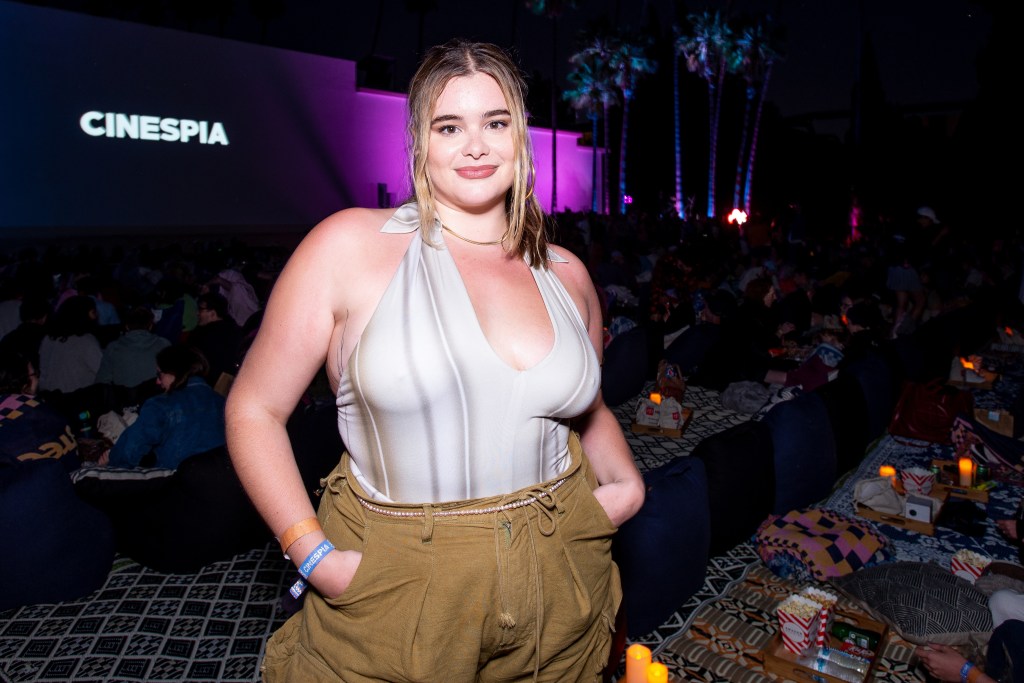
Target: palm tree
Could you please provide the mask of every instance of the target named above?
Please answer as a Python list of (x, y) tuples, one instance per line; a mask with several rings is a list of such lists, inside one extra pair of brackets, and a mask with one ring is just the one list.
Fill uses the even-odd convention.
[(761, 118), (773, 64), (781, 58), (781, 54), (778, 50), (778, 40), (768, 37), (757, 45), (757, 49), (754, 55), (756, 64), (755, 71), (755, 82), (759, 82), (758, 89), (760, 94), (753, 124), (750, 147), (747, 159), (745, 180), (743, 186), (743, 204), (744, 210), (748, 215), (751, 211), (751, 187)]
[(570, 58), (573, 69), (567, 77), (571, 87), (563, 92), (563, 98), (569, 101), (573, 108), (587, 116), (592, 125), (592, 199), (591, 210), (598, 213), (598, 120), (603, 116), (607, 122), (608, 109), (618, 102), (618, 94), (614, 87), (614, 74), (611, 61), (612, 46), (605, 38), (594, 37), (585, 47)]
[(574, 9), (576, 5), (576, 0), (525, 0), (526, 7), (536, 15), (543, 15), (552, 21), (552, 58), (551, 81), (551, 130), (552, 144), (551, 157), (552, 161), (551, 174), (552, 181), (551, 188), (551, 213), (555, 213), (557, 209), (557, 116), (558, 88), (557, 84), (558, 46), (558, 18), (566, 9)]
[(425, 17), (428, 12), (437, 9), (437, 4), (436, 0), (406, 0), (405, 4), (407, 11), (416, 13), (418, 16), (418, 45), (417, 56), (422, 57), (425, 52), (424, 40), (425, 28)]
[(709, 168), (707, 218), (715, 217), (715, 182), (717, 159), (718, 128), (722, 91), (726, 74), (735, 70), (738, 65), (738, 52), (734, 47), (731, 30), (718, 12), (710, 14), (706, 11), (698, 15), (691, 14), (688, 18), (694, 28), (692, 34), (680, 36), (675, 47), (686, 56), (688, 69), (702, 77), (707, 84), (709, 100)]
[(674, 43), (673, 48), (673, 93), (674, 115), (674, 140), (675, 162), (675, 199), (674, 204), (675, 212), (680, 218), (684, 218), (683, 205), (682, 160), (681, 144), (680, 87), (679, 52), (676, 48), (679, 44), (679, 37), (683, 34), (678, 26), (673, 26)]
[(647, 57), (645, 52), (650, 40), (641, 43), (635, 39), (624, 38), (616, 41), (611, 64), (615, 77), (615, 85), (620, 91), (623, 110), (620, 143), (619, 172), (619, 213), (625, 214), (627, 147), (630, 102), (633, 98), (638, 80), (643, 75), (652, 73), (657, 70), (657, 62)]

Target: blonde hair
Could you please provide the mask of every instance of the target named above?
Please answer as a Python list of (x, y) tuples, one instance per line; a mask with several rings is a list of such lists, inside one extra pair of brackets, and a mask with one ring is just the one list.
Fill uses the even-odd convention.
[(409, 114), (408, 127), (411, 182), (420, 217), (420, 226), (424, 240), (430, 243), (430, 233), (435, 217), (435, 207), (432, 187), (427, 172), (427, 158), (433, 109), (444, 88), (451, 79), (481, 73), (491, 76), (500, 87), (511, 116), (511, 129), (516, 152), (512, 186), (506, 195), (505, 204), (508, 228), (503, 242), (507, 251), (543, 267), (547, 267), (547, 245), (544, 214), (533, 192), (536, 180), (532, 145), (527, 126), (527, 115), (525, 103), (527, 86), (518, 68), (505, 51), (495, 45), (456, 39), (429, 49), (411, 81), (408, 99)]

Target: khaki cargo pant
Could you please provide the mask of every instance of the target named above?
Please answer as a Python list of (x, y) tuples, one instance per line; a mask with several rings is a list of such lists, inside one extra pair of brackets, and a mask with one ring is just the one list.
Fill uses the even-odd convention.
[(574, 432), (570, 438), (571, 466), (562, 478), (502, 496), (436, 505), (372, 504), (348, 469), (348, 454), (328, 478), (318, 514), (323, 529), (337, 548), (362, 550), (363, 557), (349, 588), (337, 599), (325, 599), (311, 589), (300, 612), (291, 617), (270, 639), (261, 671), (267, 683), (309, 683), (314, 681), (452, 683), (479, 681), (599, 681), (609, 653), (612, 628), (621, 598), (618, 571), (610, 556), (611, 536), (616, 530), (592, 493), (596, 481)]

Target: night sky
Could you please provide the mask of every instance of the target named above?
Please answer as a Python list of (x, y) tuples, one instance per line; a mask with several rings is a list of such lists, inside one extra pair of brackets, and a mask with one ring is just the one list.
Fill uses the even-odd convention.
[[(581, 0), (558, 19), (557, 90), (565, 88), (568, 60), (582, 31), (599, 21), (652, 36), (661, 70), (638, 86), (629, 141), (630, 188), (642, 206), (662, 210), (673, 191), (674, 172), (670, 35), (674, 17), (728, 7), (733, 18), (770, 14), (784, 36), (783, 59), (773, 69), (759, 154), (759, 177), (753, 185), (769, 210), (796, 201), (828, 203), (829, 221), (841, 221), (848, 213), (852, 187), (871, 185), (881, 210), (913, 211), (917, 205), (947, 202), (946, 211), (965, 215), (1005, 194), (1005, 178), (988, 164), (983, 151), (1000, 146), (1008, 121), (998, 85), (1012, 40), (1002, 6), (983, 0), (723, 0), (716, 2), (658, 0)], [(360, 62), (372, 54), (390, 64), (386, 78), (370, 85), (403, 92), (424, 48), (458, 36), (512, 46), (531, 86), (531, 113), (537, 126), (550, 126), (550, 75), (552, 68), (552, 22), (527, 10), (523, 0), (391, 0), (356, 2), (328, 0), (63, 0), (28, 3)], [(707, 183), (707, 97), (703, 82), (688, 73), (683, 83), (683, 156), (684, 196), (701, 198)], [(851, 96), (858, 82), (865, 35), (875, 64), (870, 94), (887, 108), (874, 110), (880, 122), (873, 149), (861, 146), (857, 163), (838, 144), (851, 141)], [(743, 105), (739, 79), (727, 84), (719, 149), (719, 198), (730, 195)], [(557, 123), (562, 129), (590, 130), (562, 101)], [(979, 56), (988, 49), (989, 89), (979, 85)], [(618, 113), (613, 111), (610, 151), (617, 165)], [(1004, 14), (997, 23), (990, 12), (998, 10)], [(954, 125), (960, 138), (950, 147)], [(421, 14), (414, 7), (431, 6)], [(995, 182), (1004, 189), (990, 191)]]
[[(991, 16), (978, 3), (965, 0), (744, 0), (705, 3), (664, 0), (581, 0), (577, 9), (566, 11), (559, 20), (559, 82), (564, 85), (566, 62), (579, 32), (600, 17), (637, 31), (656, 23), (667, 36), (678, 5), (680, 14), (730, 6), (733, 15), (770, 13), (786, 33), (785, 60), (776, 67), (769, 95), (785, 116), (846, 108), (857, 70), (861, 28), (871, 33), (887, 98), (898, 106), (969, 100), (978, 93), (974, 62), (991, 29)], [(29, 4), (88, 12), (99, 16), (149, 22), (161, 26), (355, 60), (374, 53), (394, 60), (393, 88), (403, 90), (416, 64), (421, 41), (418, 14), (407, 7), (416, 4), (402, 0), (365, 1), (305, 0), (224, 3), (231, 9), (224, 22), (212, 12), (216, 2), (101, 0), (67, 0)], [(522, 0), (439, 0), (423, 16), (422, 44), (428, 46), (458, 35), (516, 47), (526, 73), (538, 71), (546, 77), (551, 71), (551, 23), (527, 11)], [(278, 5), (265, 25), (252, 14), (252, 5)], [(196, 5), (205, 7), (191, 20), (183, 8)], [(382, 16), (380, 32), (375, 31), (379, 10)]]

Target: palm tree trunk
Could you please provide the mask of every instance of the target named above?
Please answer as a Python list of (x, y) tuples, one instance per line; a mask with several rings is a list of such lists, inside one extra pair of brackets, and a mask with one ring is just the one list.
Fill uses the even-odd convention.
[(761, 85), (760, 97), (758, 103), (753, 126), (744, 189), (744, 211), (750, 214), (751, 210), (751, 193), (752, 179), (755, 161), (760, 122), (764, 103), (771, 73), (772, 66), (770, 62), (766, 69), (764, 78)]
[(746, 150), (752, 107), (752, 102), (755, 92), (753, 85), (749, 85), (746, 89), (745, 105), (739, 149), (737, 157), (733, 200), (731, 208), (737, 209), (741, 207), (740, 203), (745, 169)]
[(597, 214), (598, 210), (598, 117), (596, 113), (591, 115), (592, 127), (592, 196), (591, 211)]
[(625, 216), (626, 210), (626, 176), (627, 154), (627, 139), (631, 93), (629, 92), (623, 92), (623, 103), (620, 146), (619, 169), (619, 191), (618, 195), (619, 203), (619, 213)]
[(556, 16), (552, 16), (552, 59), (551, 82), (551, 133), (552, 137), (551, 162), (551, 213), (555, 214), (557, 210), (557, 53), (558, 20)]
[(606, 103), (604, 106), (604, 135), (603, 144), (604, 154), (602, 162), (602, 213), (606, 214), (610, 212), (610, 186), (609, 177), (610, 151), (610, 132), (609, 107)]
[(682, 173), (681, 160), (681, 132), (679, 68), (679, 55), (674, 53), (673, 64), (674, 108), (674, 134), (675, 156), (675, 198), (674, 207), (677, 215), (681, 218), (683, 217)]
[(709, 191), (707, 217), (714, 218), (716, 214), (716, 173), (719, 117), (726, 67), (725, 59), (721, 58), (716, 86), (711, 93), (714, 98), (712, 110), (712, 121), (711, 125), (709, 173)]

